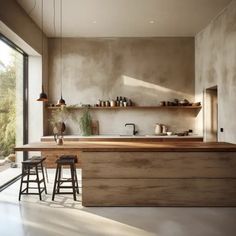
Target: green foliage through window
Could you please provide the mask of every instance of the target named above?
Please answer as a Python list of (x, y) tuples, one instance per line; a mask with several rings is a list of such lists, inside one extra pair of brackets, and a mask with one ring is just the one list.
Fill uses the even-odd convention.
[[(6, 156), (14, 152), (14, 148), (16, 139), (16, 109), (15, 105), (16, 97), (16, 64), (13, 55), (13, 63), (3, 68), (0, 68), (0, 156)], [(2, 65), (3, 64), (0, 60), (0, 64)]]

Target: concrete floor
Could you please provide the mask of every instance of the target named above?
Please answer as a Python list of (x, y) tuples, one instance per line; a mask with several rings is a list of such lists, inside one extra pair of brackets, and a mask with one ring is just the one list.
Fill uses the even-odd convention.
[(150, 236), (154, 235), (161, 236), (232, 236), (236, 235), (236, 208), (192, 208), (142, 207), (93, 207), (87, 208), (81, 206), (81, 198), (79, 195), (79, 201), (74, 202), (71, 195), (60, 195), (56, 197), (55, 202), (51, 202), (52, 182), (53, 182), (54, 170), (49, 171), (50, 182), (48, 185), (48, 195), (43, 197), (43, 201), (38, 201), (38, 196), (23, 196), (21, 202), (18, 202), (19, 181), (0, 193), (0, 236), (47, 236), (51, 235), (60, 236), (64, 235), (71, 236), (77, 235), (90, 236), (94, 235), (107, 236)]
[(21, 168), (11, 168), (10, 165), (12, 164), (8, 163), (3, 166), (0, 166), (0, 186), (4, 184), (10, 180), (14, 178), (20, 174), (21, 174)]

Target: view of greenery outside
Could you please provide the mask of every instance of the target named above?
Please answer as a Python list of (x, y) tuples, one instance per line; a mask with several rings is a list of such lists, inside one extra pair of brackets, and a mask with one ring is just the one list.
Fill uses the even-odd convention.
[(5, 157), (14, 152), (13, 147), (14, 149), (16, 138), (16, 108), (15, 104), (16, 98), (16, 56), (13, 54), (17, 52), (11, 51), (11, 59), (10, 63), (6, 65), (0, 60), (0, 159)]

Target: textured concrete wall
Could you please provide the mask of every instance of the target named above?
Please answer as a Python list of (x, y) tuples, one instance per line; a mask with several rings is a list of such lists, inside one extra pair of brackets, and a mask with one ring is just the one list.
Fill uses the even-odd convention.
[[(218, 131), (218, 135), (219, 141), (224, 141), (236, 143), (236, 124), (235, 120), (236, 114), (236, 110), (235, 106), (236, 102), (236, 1), (232, 1), (230, 5), (201, 32), (196, 37), (195, 44), (196, 64), (195, 68), (196, 74), (196, 81), (195, 88), (197, 100), (204, 100), (203, 91), (207, 88), (217, 85), (218, 87), (218, 128), (224, 128), (224, 132), (222, 133)], [(199, 132), (202, 130), (204, 121), (203, 120), (203, 111), (198, 114), (198, 128)]]
[[(125, 96), (132, 99), (138, 105), (158, 105), (161, 100), (170, 100), (176, 98), (186, 98), (192, 101), (194, 98), (194, 38), (125, 38), (121, 39), (117, 38), (107, 39), (78, 39), (64, 38), (62, 47), (63, 61), (62, 71), (63, 79), (63, 94), (67, 104), (77, 104), (81, 103), (90, 104), (95, 104), (98, 99), (108, 100), (117, 96)], [(153, 133), (155, 123), (160, 122), (169, 125), (175, 130), (194, 129), (195, 121), (195, 112), (168, 111), (158, 110), (152, 111), (139, 110), (135, 111), (97, 111), (93, 113), (94, 118), (99, 120), (101, 133), (119, 133), (124, 132), (124, 122), (133, 122), (137, 124), (142, 133)], [(49, 98), (54, 103), (60, 96), (60, 43), (59, 39), (49, 39)], [(73, 132), (78, 133), (78, 129), (74, 127)]]

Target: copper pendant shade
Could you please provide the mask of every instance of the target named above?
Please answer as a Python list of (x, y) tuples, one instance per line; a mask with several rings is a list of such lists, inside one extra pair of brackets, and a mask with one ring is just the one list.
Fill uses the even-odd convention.
[(57, 106), (65, 106), (66, 104), (65, 100), (63, 98), (61, 93), (61, 97), (58, 101), (56, 105)]
[(42, 85), (42, 92), (40, 94), (38, 99), (36, 100), (38, 101), (47, 102), (48, 100), (47, 94), (44, 92), (44, 89)]

